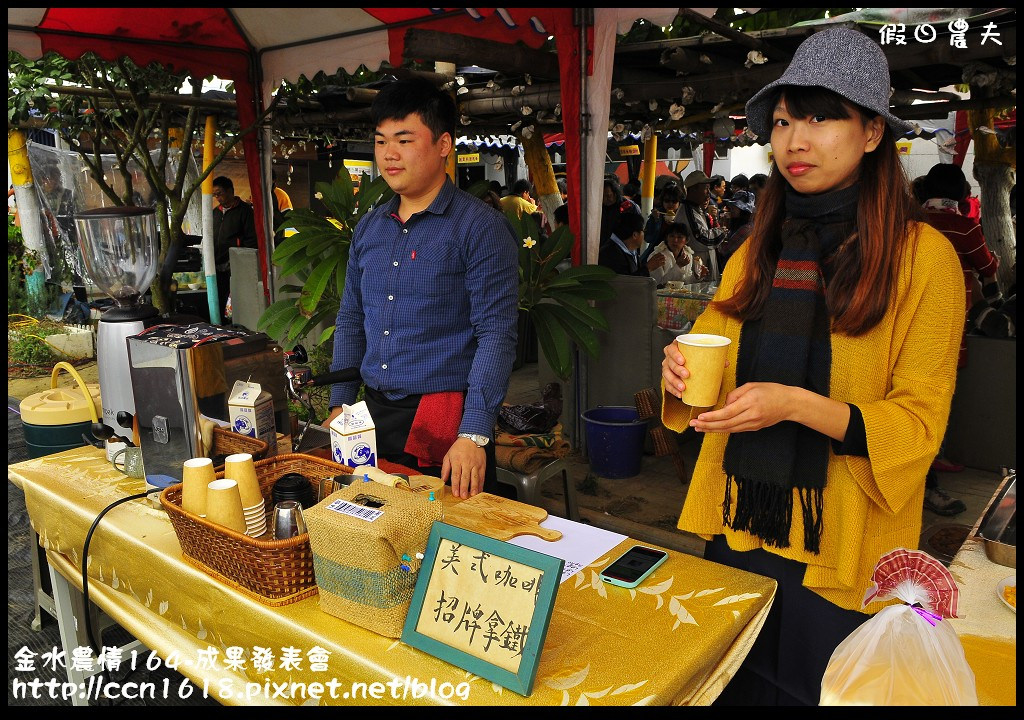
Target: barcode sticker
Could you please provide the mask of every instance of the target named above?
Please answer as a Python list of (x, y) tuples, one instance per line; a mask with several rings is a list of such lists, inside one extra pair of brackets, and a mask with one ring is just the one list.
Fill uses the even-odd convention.
[(339, 499), (330, 504), (326, 509), (361, 519), (370, 522), (374, 521), (383, 515), (383, 511), (358, 505), (345, 500)]

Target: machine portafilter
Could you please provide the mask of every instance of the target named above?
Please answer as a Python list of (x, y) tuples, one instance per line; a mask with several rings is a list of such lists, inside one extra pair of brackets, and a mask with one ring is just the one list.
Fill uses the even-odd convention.
[(285, 373), (288, 380), (288, 394), (296, 402), (302, 405), (306, 411), (307, 417), (297, 438), (293, 439), (292, 450), (297, 453), (304, 438), (316, 415), (309, 393), (310, 388), (362, 379), (358, 368), (347, 368), (313, 377), (312, 369), (302, 363), (308, 362), (308, 355), (303, 345), (296, 345), (292, 351), (285, 351), (284, 356)]

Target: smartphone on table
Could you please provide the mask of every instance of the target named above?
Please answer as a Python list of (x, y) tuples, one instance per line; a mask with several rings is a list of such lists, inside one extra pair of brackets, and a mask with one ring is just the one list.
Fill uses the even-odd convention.
[(639, 545), (635, 545), (605, 568), (599, 575), (602, 581), (615, 585), (627, 588), (634, 588), (644, 581), (649, 575), (667, 559), (668, 555), (663, 551)]

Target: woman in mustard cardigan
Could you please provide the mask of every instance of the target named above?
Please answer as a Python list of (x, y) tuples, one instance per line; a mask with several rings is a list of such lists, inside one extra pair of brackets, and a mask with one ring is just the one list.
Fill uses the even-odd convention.
[(666, 427), (706, 434), (677, 526), (708, 539), (705, 558), (777, 579), (778, 589), (770, 616), (740, 670), (718, 700), (723, 704), (818, 704), (822, 674), (835, 647), (879, 606), (861, 607), (876, 561), (894, 547), (916, 548), (920, 534), (925, 475), (943, 437), (953, 393), (964, 306), (962, 276), (954, 249), (940, 233), (918, 221), (918, 212), (894, 142), (909, 126), (888, 112), (889, 76), (884, 54), (872, 40), (854, 29), (838, 28), (813, 35), (802, 44), (782, 78), (761, 90), (747, 104), (747, 124), (760, 138), (770, 138), (774, 156), (768, 184), (760, 199), (753, 233), (729, 261), (714, 302), (699, 318), (692, 332), (724, 335), (732, 340), (719, 399), (714, 408), (691, 408), (679, 399), (689, 374), (678, 343), (665, 347), (662, 417)]

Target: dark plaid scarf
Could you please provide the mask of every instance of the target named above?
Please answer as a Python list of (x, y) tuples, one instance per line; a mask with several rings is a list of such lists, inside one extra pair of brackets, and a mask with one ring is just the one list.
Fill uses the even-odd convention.
[[(825, 300), (822, 261), (830, 257), (855, 226), (858, 185), (815, 197), (788, 191), (786, 199), (787, 218), (781, 232), (782, 246), (768, 298), (760, 319), (744, 322), (738, 348), (737, 387), (748, 382), (771, 382), (801, 387), (828, 398), (831, 366), (830, 322)], [(805, 550), (818, 554), (822, 527), (823, 498), (829, 454), (829, 439), (823, 434), (795, 422), (787, 421), (755, 431), (730, 434), (722, 466), (727, 476), (723, 513), (724, 525), (756, 535), (771, 547), (788, 548), (793, 509), (793, 488), (798, 489), (803, 517)], [(736, 483), (737, 497), (734, 509), (731, 502), (731, 484)]]

